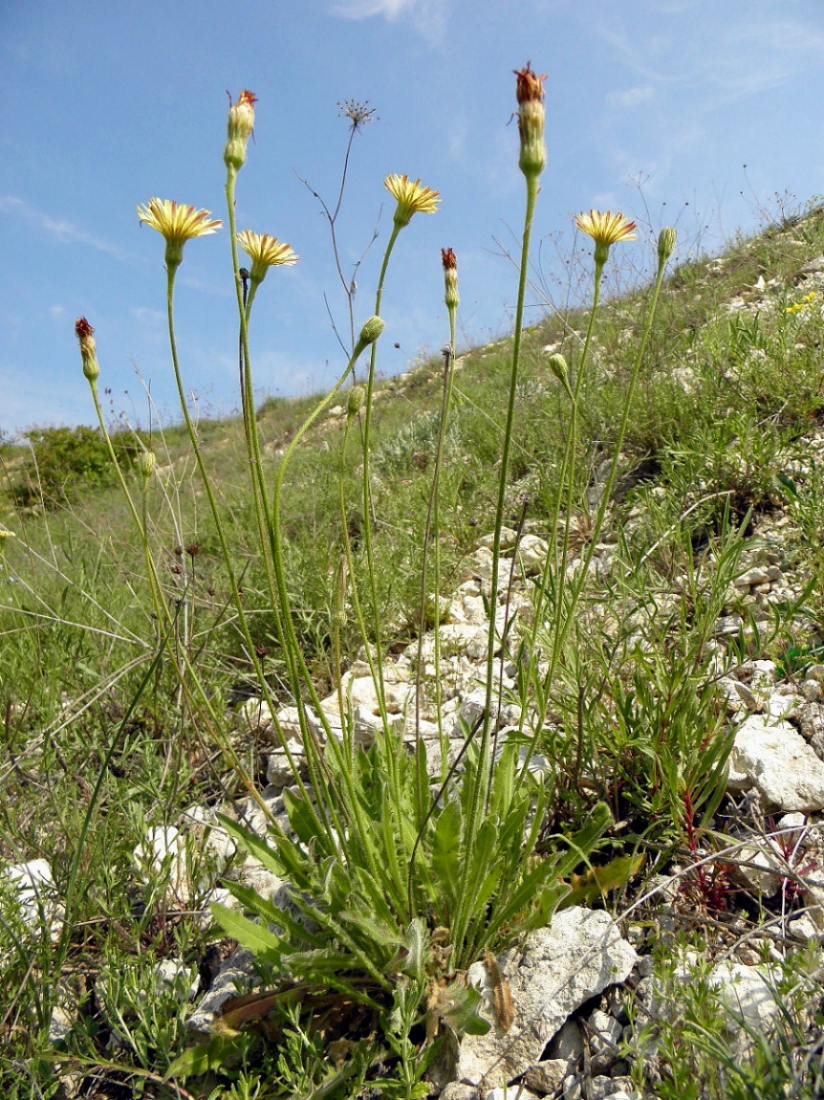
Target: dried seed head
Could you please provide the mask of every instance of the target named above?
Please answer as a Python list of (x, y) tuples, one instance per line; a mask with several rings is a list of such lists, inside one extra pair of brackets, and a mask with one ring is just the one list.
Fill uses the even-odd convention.
[(347, 99), (337, 104), (341, 115), (350, 120), (352, 130), (356, 131), (369, 122), (380, 120), (376, 114), (377, 108), (369, 106), (368, 100), (361, 102), (351, 99)]

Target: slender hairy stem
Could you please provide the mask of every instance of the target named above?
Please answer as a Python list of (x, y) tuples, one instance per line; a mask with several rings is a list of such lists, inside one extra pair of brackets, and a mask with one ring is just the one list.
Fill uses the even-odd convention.
[[(548, 670), (544, 678), (547, 699), (559, 660), (575, 615), (575, 610), (586, 582), (589, 570), (613, 491), (635, 390), (655, 314), (666, 265), (666, 258), (660, 258), (641, 342), (633, 366), (624, 402), (619, 430), (613, 445), (614, 450), (609, 472), (601, 497), (593, 526), (576, 575), (572, 583), (568, 607), (562, 604), (566, 568), (555, 581), (556, 595), (555, 604), (556, 618), (553, 637), (553, 648)], [(540, 735), (541, 723), (536, 721), (536, 729), (529, 746), (529, 752), (520, 774), (525, 777), (529, 759)], [(602, 267), (596, 264), (595, 297), (593, 305), (593, 316), (595, 311)], [(568, 546), (569, 515), (573, 497), (569, 494), (567, 508), (567, 522), (564, 549)], [(574, 467), (568, 470), (569, 484), (573, 483)], [(591, 315), (585, 350), (588, 346), (592, 322)], [(542, 591), (546, 589), (547, 573), (545, 569)], [(580, 378), (576, 381), (576, 406)], [(536, 615), (536, 627), (540, 616)], [(574, 463), (574, 454), (570, 461)]]
[(502, 448), (494, 530), (490, 604), (491, 608), (487, 650), (485, 716), (481, 730), (480, 761), (477, 779), (477, 789), (474, 793), (470, 835), (474, 837), (481, 794), (486, 789), (484, 797), (488, 798), (488, 787), (491, 780), (491, 769), (488, 757), (490, 739), (494, 682), (494, 654), (496, 646), (496, 606), (502, 531), (508, 479), (508, 467), (514, 421), (521, 348), (525, 295), (528, 270), (528, 259), (533, 217), (539, 187), (538, 176), (526, 176), (527, 191), (516, 309), (507, 413)]

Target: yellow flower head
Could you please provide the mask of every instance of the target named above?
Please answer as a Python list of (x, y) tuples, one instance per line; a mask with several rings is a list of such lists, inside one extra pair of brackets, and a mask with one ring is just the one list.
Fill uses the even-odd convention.
[(237, 241), (252, 261), (251, 278), (253, 284), (258, 284), (263, 280), (269, 267), (295, 264), (299, 258), (290, 245), (266, 234), (258, 234), (246, 229), (237, 234)]
[(153, 197), (143, 207), (137, 206), (138, 219), (160, 232), (167, 242), (165, 262), (169, 268), (176, 268), (182, 260), (183, 245), (187, 240), (215, 232), (222, 224), (221, 220), (209, 218), (210, 210), (198, 210), (193, 206), (178, 203)]
[(636, 235), (633, 231), (636, 227), (636, 222), (627, 220), (621, 213), (613, 213), (609, 211), (602, 213), (591, 209), (589, 214), (580, 214), (575, 216), (575, 222), (579, 230), (591, 236), (595, 242), (595, 256), (596, 264), (602, 264), (606, 261), (610, 246), (614, 243), (636, 239)]
[(411, 182), (407, 175), (392, 174), (386, 177), (384, 184), (398, 203), (394, 217), (394, 222), (398, 229), (408, 225), (414, 213), (432, 213), (436, 211), (440, 200), (439, 193), (421, 185), (420, 179)]

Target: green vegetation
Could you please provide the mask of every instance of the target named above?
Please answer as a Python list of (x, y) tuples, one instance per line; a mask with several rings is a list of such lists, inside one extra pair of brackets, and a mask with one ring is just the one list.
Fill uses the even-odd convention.
[[(788, 676), (817, 650), (811, 636), (822, 620), (824, 470), (809, 461), (808, 441), (824, 411), (821, 290), (795, 289), (799, 271), (822, 250), (824, 213), (817, 207), (724, 253), (665, 272), (675, 238), (661, 233), (656, 281), (621, 298), (598, 302), (603, 267), (619, 263), (633, 227), (621, 221), (579, 225), (596, 242), (593, 306), (522, 325), (530, 236), (543, 146), (541, 85), (527, 67), (518, 82), (526, 203), (515, 330), (509, 339), (456, 356), (454, 270), (444, 255), (447, 354), (385, 385), (377, 382), (381, 289), (413, 215), (435, 212), (438, 195), (402, 176), (386, 180), (397, 205), (373, 309), (331, 394), (254, 406), (252, 304), (269, 267), (291, 262), (288, 247), (247, 233), (252, 285), (240, 274), (233, 197), (253, 119), (254, 96), (233, 104), (226, 153), (228, 214), (246, 393), (242, 419), (192, 424), (184, 400), (185, 351), (174, 344), (174, 279), (187, 240), (213, 231), (206, 213), (153, 200), (139, 215), (165, 237), (172, 365), (180, 385), (184, 424), (148, 434), (108, 431), (99, 410), (97, 354), (88, 321), (76, 330), (100, 428), (29, 432), (32, 451), (3, 443), (0, 557), (0, 857), (4, 865), (47, 859), (55, 882), (33, 892), (34, 928), (21, 920), (10, 883), (0, 879), (0, 1090), (7, 1097), (59, 1097), (71, 1072), (86, 1095), (230, 1097), (427, 1096), (427, 1075), (445, 1035), (486, 1029), (465, 970), (572, 903), (603, 906), (640, 928), (658, 919), (644, 896), (654, 875), (681, 875), (683, 908), (707, 917), (691, 946), (708, 949), (729, 908), (729, 841), (718, 822), (733, 734), (716, 683), (747, 656), (781, 659)], [(692, 982), (679, 1020), (657, 1031), (658, 1095), (770, 1097), (786, 1086), (815, 1096), (808, 1029), (821, 1020), (802, 962), (788, 955), (775, 981), (788, 989), (780, 1059), (761, 1041), (738, 1060), (710, 987)], [(488, 535), (486, 664), (477, 719), (462, 714), (457, 755), (440, 718), (452, 670), (444, 611)], [(235, 1004), (206, 1042), (188, 1046), (189, 984), (232, 939), (254, 952), (264, 990), (253, 1007)], [(804, 579), (803, 590), (757, 618), (734, 587), (766, 516), (786, 515), (781, 560)], [(391, 656), (419, 645), (409, 720), (424, 700), (439, 727), (437, 738), (404, 737), (388, 701)], [(286, 901), (238, 882), (207, 841), (219, 822), (244, 851), (291, 885)], [(196, 807), (222, 811), (161, 868), (134, 854)], [(372, 679), (380, 722), (365, 748), (343, 675), (354, 666)], [(280, 817), (260, 794), (264, 756), (280, 749), (291, 772)], [(626, 1054), (639, 1085), (650, 1084), (644, 1052), (651, 1035), (641, 1021)], [(270, 708), (272, 727), (246, 731), (239, 702), (251, 694)], [(269, 824), (265, 838), (227, 812), (247, 798)], [(535, 569), (506, 555), (527, 533), (543, 540)], [(516, 625), (496, 626), (494, 595), (500, 588), (506, 610), (521, 597)], [(356, 361), (371, 356), (364, 389), (345, 388)], [(720, 646), (717, 620), (738, 614), (741, 628)], [(517, 716), (500, 744), (496, 714), (507, 705)], [(300, 730), (297, 740), (277, 715), (291, 704)], [(348, 104), (351, 133), (369, 117)], [(769, 919), (760, 899), (749, 900), (756, 921)], [(319, 704), (337, 690), (338, 715)], [(160, 983), (158, 963), (180, 964)]]

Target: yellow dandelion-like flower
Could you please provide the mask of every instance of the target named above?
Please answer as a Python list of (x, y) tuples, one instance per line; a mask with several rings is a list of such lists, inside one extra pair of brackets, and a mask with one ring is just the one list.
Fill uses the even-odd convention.
[(384, 184), (398, 203), (394, 217), (394, 222), (397, 227), (401, 228), (407, 225), (415, 213), (432, 213), (436, 211), (440, 200), (440, 193), (422, 185), (420, 179), (412, 181), (405, 175), (392, 174), (386, 177)]
[(269, 267), (294, 264), (299, 260), (299, 256), (293, 251), (290, 245), (266, 234), (258, 234), (246, 229), (237, 234), (237, 241), (252, 261), (251, 277), (253, 281), (262, 281)]
[(610, 246), (615, 243), (636, 239), (636, 222), (627, 220), (621, 213), (601, 212), (590, 210), (589, 214), (577, 214), (574, 220), (579, 229), (593, 238), (595, 242), (595, 256), (596, 264), (602, 264), (606, 261)]
[(175, 268), (181, 263), (183, 246), (187, 240), (214, 233), (223, 223), (218, 219), (209, 219), (210, 211), (197, 209), (193, 206), (153, 197), (143, 206), (137, 206), (138, 219), (159, 232), (166, 240), (166, 267)]

